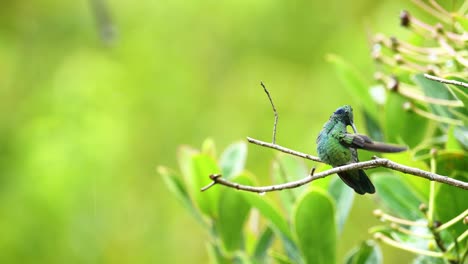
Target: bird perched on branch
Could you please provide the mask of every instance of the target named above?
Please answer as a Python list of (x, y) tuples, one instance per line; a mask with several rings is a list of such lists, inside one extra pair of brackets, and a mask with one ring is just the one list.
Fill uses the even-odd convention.
[[(357, 149), (361, 149), (378, 152), (389, 153), (394, 153), (404, 151), (408, 148), (405, 147), (387, 144), (373, 141), (368, 137), (364, 135), (358, 134), (353, 119), (353, 111), (351, 106), (346, 105), (337, 109), (323, 127), (317, 139), (317, 150), (319, 158), (324, 162), (335, 167), (358, 162), (358, 156)], [(360, 194), (371, 193), (375, 193), (375, 188), (363, 169), (357, 169), (338, 173), (339, 177), (356, 192)], [(347, 126), (351, 126), (355, 134), (352, 134), (347, 132)]]

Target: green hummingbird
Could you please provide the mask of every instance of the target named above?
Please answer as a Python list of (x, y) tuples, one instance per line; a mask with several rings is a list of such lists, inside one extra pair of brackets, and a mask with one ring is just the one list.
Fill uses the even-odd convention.
[[(317, 145), (317, 150), (319, 158), (324, 162), (335, 167), (358, 162), (358, 156), (357, 149), (363, 149), (377, 152), (392, 153), (404, 151), (407, 147), (398, 146), (382, 143), (372, 141), (369, 137), (357, 133), (357, 130), (354, 124), (352, 106), (346, 105), (337, 109), (323, 127), (316, 141)], [(375, 193), (375, 188), (363, 169), (359, 169), (338, 173), (339, 177), (356, 192), (362, 195), (366, 193)], [(351, 126), (355, 134), (352, 134), (347, 132), (347, 126)]]

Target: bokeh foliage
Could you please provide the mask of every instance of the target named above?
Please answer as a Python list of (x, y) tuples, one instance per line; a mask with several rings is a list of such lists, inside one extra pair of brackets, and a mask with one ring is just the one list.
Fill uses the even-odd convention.
[[(279, 137), (283, 144), (313, 151), (316, 133), (335, 107), (348, 102), (348, 94), (324, 60), (325, 53), (334, 52), (344, 56), (367, 73), (372, 72), (363, 20), (369, 19), (376, 30), (400, 30), (389, 17), (399, 12), (402, 1), (383, 2), (363, 0), (350, 2), (334, 1), (298, 1), (294, 2), (246, 1), (225, 2), (213, 1), (107, 1), (105, 6), (110, 14), (111, 35), (103, 34), (102, 21), (96, 18), (91, 1), (2, 1), (0, 12), (0, 180), (0, 263), (205, 263), (208, 257), (202, 242), (207, 236), (173, 197), (155, 172), (155, 163), (175, 167), (174, 150), (181, 143), (196, 145), (211, 134), (222, 147), (246, 135), (270, 137), (271, 111), (257, 84), (263, 79), (273, 92), (282, 117)], [(364, 197), (351, 211), (351, 219), (338, 246), (342, 256), (354, 241), (366, 239), (366, 230), (373, 220), (368, 218), (362, 226), (361, 214), (374, 206)], [(268, 152), (252, 149), (247, 165), (265, 182), (271, 156)]]

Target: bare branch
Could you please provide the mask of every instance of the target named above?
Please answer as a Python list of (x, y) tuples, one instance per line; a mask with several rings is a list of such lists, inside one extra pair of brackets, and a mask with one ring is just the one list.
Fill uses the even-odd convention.
[(467, 88), (468, 88), (468, 83), (463, 82), (454, 80), (449, 80), (438, 77), (432, 75), (426, 74), (424, 74), (424, 77), (431, 80), (443, 83), (455, 85), (460, 86)]
[(274, 113), (275, 119), (273, 129), (272, 143), (275, 144), (276, 142), (276, 134), (278, 118), (278, 114), (272, 99), (270, 94), (265, 85), (264, 85), (263, 82), (260, 83), (268, 97), (272, 107)]
[[(397, 163), (387, 159), (375, 157), (375, 159), (346, 165), (334, 168), (315, 174), (314, 173), (315, 167), (310, 175), (300, 180), (290, 182), (282, 184), (258, 187), (238, 184), (224, 179), (219, 174), (209, 175), (213, 182), (200, 190), (205, 191), (217, 183), (228, 187), (251, 192), (262, 193), (294, 188), (304, 185), (313, 181), (336, 173), (358, 169), (367, 169), (379, 167), (383, 167), (404, 173), (428, 179), (428, 180), (443, 183), (467, 190), (468, 190), (468, 183), (442, 175), (403, 165)], [(262, 146), (271, 148), (292, 155), (315, 161), (322, 162), (317, 157), (292, 150), (278, 145), (265, 142), (251, 138), (247, 138), (249, 142)]]
[(293, 150), (283, 147), (279, 145), (266, 142), (258, 140), (253, 138), (247, 137), (248, 142), (251, 143), (264, 147), (266, 147), (280, 151), (288, 154), (306, 159), (318, 162), (322, 162), (323, 163), (318, 157), (307, 154)]

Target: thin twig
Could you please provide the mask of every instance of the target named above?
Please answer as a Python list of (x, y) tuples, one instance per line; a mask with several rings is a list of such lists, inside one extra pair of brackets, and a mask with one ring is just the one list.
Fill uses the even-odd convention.
[(297, 151), (286, 148), (279, 145), (266, 142), (262, 141), (249, 137), (247, 137), (247, 142), (255, 144), (264, 147), (266, 147), (280, 151), (288, 154), (306, 159), (318, 162), (322, 162), (323, 163), (318, 157), (307, 154)]
[(276, 134), (278, 118), (278, 114), (272, 99), (270, 94), (265, 85), (264, 85), (263, 82), (260, 83), (268, 97), (272, 107), (274, 113), (275, 119), (273, 129), (272, 143), (275, 144), (276, 142)]
[(424, 77), (428, 79), (443, 83), (455, 85), (460, 86), (467, 88), (468, 88), (468, 83), (463, 82), (454, 80), (449, 80), (438, 77), (432, 75), (426, 74), (424, 74)]
[[(213, 182), (200, 190), (205, 191), (217, 183), (228, 187), (251, 192), (262, 193), (294, 188), (304, 185), (313, 181), (336, 173), (358, 169), (367, 169), (379, 167), (383, 167), (420, 177), (454, 186), (463, 189), (468, 190), (468, 183), (445, 176), (415, 168), (399, 164), (390, 160), (376, 157), (375, 159), (367, 161), (355, 163), (333, 168), (316, 174), (312, 173), (303, 179), (282, 184), (258, 187), (238, 184), (224, 179), (219, 174), (209, 175)], [(251, 138), (248, 138), (248, 142), (278, 150), (288, 154), (304, 158), (305, 159), (322, 162), (318, 157), (292, 150), (278, 145), (265, 142)]]

